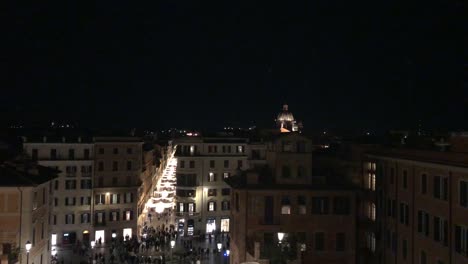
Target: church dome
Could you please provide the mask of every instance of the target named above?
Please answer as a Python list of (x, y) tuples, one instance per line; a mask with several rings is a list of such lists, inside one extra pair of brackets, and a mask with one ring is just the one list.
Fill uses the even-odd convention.
[(283, 106), (283, 111), (278, 114), (277, 119), (278, 122), (290, 122), (294, 121), (294, 118), (292, 113), (288, 111), (288, 106), (289, 105), (285, 104)]

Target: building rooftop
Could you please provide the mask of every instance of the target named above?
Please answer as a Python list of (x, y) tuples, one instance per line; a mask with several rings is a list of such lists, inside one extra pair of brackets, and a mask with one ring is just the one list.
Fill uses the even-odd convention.
[(446, 152), (427, 150), (406, 149), (386, 148), (381, 148), (374, 150), (370, 151), (366, 154), (372, 155), (403, 159), (431, 163), (462, 167), (468, 168), (468, 153), (448, 152), (447, 150)]
[(44, 183), (56, 178), (59, 171), (48, 167), (42, 166), (32, 163), (28, 161), (24, 162), (18, 161), (11, 161), (0, 164), (0, 187), (28, 186), (36, 186)]

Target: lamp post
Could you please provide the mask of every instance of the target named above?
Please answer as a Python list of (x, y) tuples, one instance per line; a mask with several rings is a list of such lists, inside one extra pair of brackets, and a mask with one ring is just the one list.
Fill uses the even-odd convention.
[(171, 240), (170, 242), (171, 250), (171, 263), (173, 259), (173, 249), (175, 245), (176, 241), (175, 243), (175, 240)]
[(218, 255), (219, 253), (220, 258), (221, 258), (219, 263), (222, 263), (222, 252), (221, 254), (222, 243), (217, 243)]
[(277, 235), (279, 243), (280, 251), (280, 257), (282, 263), (283, 260), (283, 246), (282, 242), (284, 238), (285, 234), (284, 232), (278, 232)]
[(32, 247), (32, 245), (30, 241), (28, 240), (25, 245), (25, 247), (27, 254), (27, 264), (29, 264), (29, 253)]

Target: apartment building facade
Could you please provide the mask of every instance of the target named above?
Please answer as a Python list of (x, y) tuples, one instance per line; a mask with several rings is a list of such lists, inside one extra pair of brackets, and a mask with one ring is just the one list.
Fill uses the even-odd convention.
[(92, 208), (91, 204), (94, 168), (94, 144), (91, 138), (81, 137), (77, 136), (73, 137), (49, 137), (45, 136), (40, 138), (23, 138), (23, 144), (24, 152), (40, 165), (50, 167), (60, 171), (57, 179), (55, 179), (52, 185), (53, 191), (50, 226), (52, 239), (60, 246), (69, 246), (75, 244), (78, 240), (89, 244), (91, 232), (91, 222)]
[(231, 200), (232, 198), (231, 216), (233, 221), (230, 250), (231, 250), (230, 263), (238, 264), (248, 261), (252, 261), (260, 263), (282, 263), (287, 260), (299, 263), (355, 263), (356, 255), (355, 233), (356, 217), (356, 191), (349, 186), (316, 185), (312, 184), (312, 145), (309, 139), (296, 133), (285, 133), (266, 143), (266, 166), (254, 168), (226, 180), (232, 188)]
[(95, 137), (95, 161), (96, 167), (94, 177), (94, 185), (92, 198), (94, 235), (93, 239), (98, 242), (104, 243), (118, 237), (129, 238), (137, 235), (138, 201), (138, 189), (141, 185), (141, 176), (144, 172), (142, 148), (143, 143), (139, 138), (131, 137)]
[[(48, 246), (53, 242), (49, 236), (50, 232), (48, 223), (50, 219), (51, 200), (53, 196), (53, 192), (52, 188), (54, 179), (57, 177), (57, 171), (45, 167), (24, 163), (5, 163), (0, 165), (0, 176), (2, 179), (0, 186), (0, 229), (1, 259), (2, 263), (11, 263), (11, 262), (23, 264), (30, 263), (41, 264), (50, 263), (50, 257), (54, 253), (53, 247)], [(31, 248), (28, 254), (25, 246), (27, 242), (30, 242)]]
[(415, 263), (419, 264), (434, 263), (440, 264), (449, 263), (468, 263), (468, 155), (464, 153), (387, 149), (368, 153), (363, 164), (363, 173), (362, 182), (365, 189), (365, 199), (362, 209), (370, 222), (363, 232), (368, 245), (368, 259), (363, 259), (363, 263)]
[(173, 144), (177, 146), (176, 154), (177, 160), (177, 172), (176, 203), (175, 210), (179, 234), (191, 236), (201, 234), (209, 234), (217, 231), (226, 233), (230, 231), (231, 220), (230, 215), (230, 188), (223, 180), (249, 167), (249, 144), (246, 138), (210, 137), (182, 137), (174, 140)]

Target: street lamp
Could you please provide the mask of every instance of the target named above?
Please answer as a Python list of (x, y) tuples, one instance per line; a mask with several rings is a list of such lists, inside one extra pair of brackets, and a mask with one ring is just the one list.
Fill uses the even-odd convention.
[(285, 233), (281, 232), (278, 232), (277, 235), (280, 245), (284, 237)]
[(217, 243), (218, 255), (219, 253), (220, 258), (220, 262), (218, 263), (222, 263), (222, 254), (221, 253), (222, 243)]
[(171, 251), (171, 262), (173, 259), (173, 249), (174, 247), (176, 242), (174, 241), (176, 240), (172, 240), (170, 241)]
[(94, 241), (89, 242), (91, 243), (91, 247), (93, 250), (96, 242)]
[(27, 254), (27, 264), (29, 264), (29, 253), (32, 247), (32, 245), (30, 241), (28, 240), (25, 245), (25, 247)]

